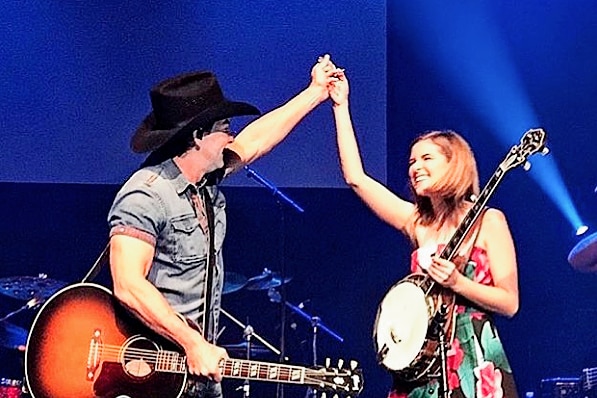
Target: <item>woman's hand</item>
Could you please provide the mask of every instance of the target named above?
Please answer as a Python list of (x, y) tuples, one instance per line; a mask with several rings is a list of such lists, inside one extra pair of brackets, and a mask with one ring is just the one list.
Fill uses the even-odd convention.
[(347, 78), (343, 69), (337, 69), (335, 74), (336, 80), (331, 82), (328, 87), (330, 97), (334, 103), (334, 106), (342, 105), (348, 102), (349, 88), (349, 83)]
[(432, 260), (430, 265), (427, 269), (428, 274), (437, 282), (445, 287), (452, 288), (455, 286), (459, 279), (462, 275), (457, 269), (456, 265), (452, 262), (441, 258), (437, 256), (434, 256), (430, 259)]

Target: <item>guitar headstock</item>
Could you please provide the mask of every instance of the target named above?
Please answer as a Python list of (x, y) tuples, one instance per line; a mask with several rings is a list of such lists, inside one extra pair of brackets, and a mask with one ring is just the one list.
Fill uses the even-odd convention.
[(339, 397), (352, 398), (357, 396), (363, 391), (363, 381), (362, 370), (357, 368), (357, 361), (350, 361), (349, 369), (343, 369), (344, 361), (340, 359), (337, 368), (330, 367), (330, 360), (326, 359), (325, 367), (311, 369), (307, 369), (305, 376), (305, 383), (311, 385), (316, 390), (321, 392), (320, 397), (322, 398), (331, 397)]
[(527, 158), (535, 153), (540, 152), (544, 155), (548, 153), (548, 149), (545, 145), (546, 139), (546, 134), (544, 130), (540, 128), (536, 128), (527, 130), (521, 139), (519, 145), (513, 146), (506, 157), (499, 166), (505, 171), (509, 170), (523, 164), (526, 171), (530, 168), (530, 163), (527, 162)]

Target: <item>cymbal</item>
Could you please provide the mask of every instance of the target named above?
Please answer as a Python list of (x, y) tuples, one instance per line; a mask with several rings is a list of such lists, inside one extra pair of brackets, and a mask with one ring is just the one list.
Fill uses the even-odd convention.
[(48, 278), (46, 274), (41, 274), (37, 277), (27, 276), (19, 276), (0, 278), (0, 293), (18, 299), (25, 300), (29, 300), (35, 297), (43, 299), (47, 299), (57, 291), (68, 284), (68, 283)]
[(247, 290), (269, 290), (267, 289), (278, 287), (291, 281), (293, 277), (286, 277), (282, 282), (282, 277), (277, 273), (265, 268), (262, 274), (248, 279), (246, 287)]
[(28, 334), (26, 330), (20, 327), (10, 323), (6, 321), (2, 321), (0, 324), (0, 346), (12, 349), (17, 349), (22, 351), (26, 344)]
[(237, 273), (231, 272), (225, 272), (224, 280), (223, 293), (224, 294), (232, 293), (241, 289), (246, 285), (247, 281), (247, 277)]
[(593, 233), (576, 244), (570, 252), (568, 256), (568, 261), (572, 267), (581, 272), (597, 272), (597, 233)]
[[(247, 352), (247, 342), (243, 341), (242, 343), (222, 345), (222, 347), (226, 349), (229, 353), (237, 357), (246, 356)], [(250, 355), (253, 356), (259, 356), (266, 355), (272, 352), (264, 346), (260, 344), (252, 342), (251, 344)]]

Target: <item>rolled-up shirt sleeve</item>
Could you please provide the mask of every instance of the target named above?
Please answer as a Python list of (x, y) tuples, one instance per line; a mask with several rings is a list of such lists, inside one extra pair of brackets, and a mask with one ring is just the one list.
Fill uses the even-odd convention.
[(130, 188), (126, 186), (118, 193), (109, 212), (108, 219), (110, 230), (110, 237), (117, 235), (125, 235), (137, 238), (155, 246), (157, 237), (164, 226), (165, 214), (164, 207), (158, 196), (149, 187), (142, 185), (139, 187)]

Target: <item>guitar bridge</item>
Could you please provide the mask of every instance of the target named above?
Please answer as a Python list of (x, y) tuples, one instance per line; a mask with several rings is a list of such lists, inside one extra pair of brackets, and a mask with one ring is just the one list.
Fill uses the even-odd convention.
[(101, 341), (101, 330), (97, 328), (94, 332), (90, 341), (90, 344), (87, 362), (86, 373), (86, 379), (89, 381), (93, 381), (98, 368), (100, 363), (101, 351), (102, 342)]

